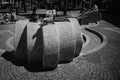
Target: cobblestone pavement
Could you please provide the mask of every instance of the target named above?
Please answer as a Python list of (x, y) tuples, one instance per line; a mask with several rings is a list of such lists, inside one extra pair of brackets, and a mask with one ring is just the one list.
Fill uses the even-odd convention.
[[(105, 21), (101, 21), (99, 25), (97, 26), (91, 27), (91, 28), (96, 30), (100, 32), (105, 35), (106, 35), (108, 41), (106, 45), (101, 49), (93, 53), (82, 56), (80, 56), (74, 59), (71, 63), (65, 64), (60, 64), (55, 70), (44, 72), (31, 72), (27, 71), (24, 67), (18, 66), (13, 65), (12, 63), (7, 61), (1, 57), (0, 58), (0, 80), (119, 80), (120, 78), (120, 42), (120, 33), (115, 32), (110, 30), (104, 29), (107, 28), (117, 28), (118, 32), (119, 30), (120, 29), (111, 24)], [(3, 29), (0, 25), (0, 29), (7, 30), (5, 29), (10, 29), (13, 33), (14, 31), (14, 27), (3, 27)]]

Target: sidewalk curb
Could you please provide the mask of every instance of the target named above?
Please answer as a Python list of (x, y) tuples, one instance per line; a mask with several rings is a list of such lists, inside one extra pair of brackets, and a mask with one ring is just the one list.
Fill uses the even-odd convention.
[(90, 32), (91, 32), (99, 37), (101, 41), (101, 44), (99, 46), (87, 51), (87, 53), (82, 55), (79, 56), (81, 56), (89, 54), (97, 51), (104, 47), (107, 43), (107, 37), (103, 34), (102, 33), (97, 31), (93, 29), (87, 28), (84, 29)]
[(98, 36), (101, 40), (101, 43), (105, 42), (104, 41), (104, 35), (101, 33), (95, 30), (89, 28), (85, 28), (85, 30), (86, 30), (93, 33)]

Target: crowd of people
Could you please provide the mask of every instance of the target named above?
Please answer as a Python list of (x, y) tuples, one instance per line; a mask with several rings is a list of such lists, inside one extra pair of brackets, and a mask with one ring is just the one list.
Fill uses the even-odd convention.
[[(57, 11), (59, 7), (57, 5), (53, 4), (52, 4), (48, 6), (48, 10), (46, 12), (46, 16), (45, 20), (52, 21), (53, 21), (55, 16), (57, 15)], [(4, 13), (3, 16), (3, 20), (5, 20), (1, 23), (4, 24), (5, 24), (9, 22), (15, 22), (16, 20), (16, 13), (15, 9), (13, 9), (12, 5), (10, 8), (10, 13)], [(87, 11), (94, 11), (92, 10), (97, 11), (98, 11), (98, 6), (97, 5), (92, 3), (90, 6), (90, 0), (83, 0), (83, 6), (82, 4), (83, 8), (84, 9), (80, 10), (82, 14), (83, 13)], [(37, 13), (36, 15), (37, 6), (34, 6), (32, 13), (31, 19), (29, 20), (33, 21), (37, 21), (38, 17)], [(63, 13), (64, 17), (65, 16), (67, 12), (66, 5), (68, 5), (63, 2), (65, 4), (61, 5), (62, 9), (61, 9)]]
[(16, 12), (11, 6), (10, 8), (10, 12), (5, 13), (1, 13), (3, 14), (1, 15), (3, 19), (4, 20), (0, 23), (2, 24), (6, 24), (10, 22), (15, 22), (16, 20)]

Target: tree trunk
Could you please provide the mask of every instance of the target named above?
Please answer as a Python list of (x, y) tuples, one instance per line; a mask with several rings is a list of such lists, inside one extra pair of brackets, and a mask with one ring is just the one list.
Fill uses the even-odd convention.
[(31, 11), (32, 9), (33, 4), (32, 6), (32, 0), (31, 1)]
[(24, 10), (25, 14), (27, 12), (26, 10), (26, 6), (25, 2), (26, 4), (25, 0), (23, 0)]
[(67, 0), (65, 0), (64, 2), (64, 6), (63, 9), (64, 7), (63, 11), (64, 9), (63, 15), (66, 15), (67, 13)]

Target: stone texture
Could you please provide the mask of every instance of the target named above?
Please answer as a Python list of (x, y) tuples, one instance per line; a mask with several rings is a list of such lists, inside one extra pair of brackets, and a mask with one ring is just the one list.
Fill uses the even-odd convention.
[(43, 27), (43, 40), (44, 44), (43, 42), (44, 46), (43, 44), (44, 49), (43, 54), (44, 52), (43, 59), (43, 67), (47, 69), (54, 68), (56, 68), (58, 65), (60, 56), (59, 51), (60, 47), (59, 49), (59, 42), (60, 44), (59, 39), (58, 26), (56, 24), (55, 22), (55, 24), (51, 24), (44, 26)]
[[(80, 56), (74, 59), (71, 63), (65, 64), (60, 64), (55, 70), (43, 72), (32, 72), (28, 71), (23, 67), (19, 66), (19, 67), (14, 65), (11, 63), (7, 61), (1, 57), (0, 58), (0, 80), (120, 80), (120, 45), (120, 34), (115, 32), (110, 31), (103, 28), (118, 28), (111, 24), (105, 21), (101, 21), (99, 25), (94, 27), (97, 31), (99, 31), (108, 37), (108, 42), (106, 46), (100, 50), (85, 56)], [(13, 26), (5, 26), (3, 27), (0, 25), (1, 28), (0, 29), (3, 30), (7, 29), (14, 30)], [(1, 44), (3, 43), (2, 41)]]
[(75, 41), (74, 46), (75, 44), (75, 56), (79, 56), (79, 54), (80, 54), (83, 43), (81, 32), (82, 28), (79, 23), (77, 19), (73, 18), (69, 18), (73, 31), (75, 39), (74, 43)]
[[(20, 58), (22, 59), (21, 61), (25, 61), (27, 58), (27, 61), (29, 65), (33, 65), (37, 66), (37, 65), (41, 68), (47, 69), (50, 68), (56, 68), (59, 62), (60, 63), (65, 62), (69, 62), (73, 60), (74, 57), (79, 55), (82, 47), (82, 40), (80, 27), (78, 21), (75, 19), (71, 19), (71, 22), (55, 22), (54, 24), (50, 23), (47, 24), (49, 25), (42, 26), (38, 25), (40, 24), (36, 22), (27, 22), (27, 25), (20, 25), (24, 23), (19, 22), (18, 24), (17, 22), (16, 29), (17, 29), (15, 33), (17, 35), (15, 39), (16, 43), (19, 43), (17, 47), (18, 47), (15, 54), (16, 54), (16, 58), (18, 57), (20, 61)], [(20, 32), (18, 31), (19, 29), (20, 31)], [(23, 29), (23, 33), (22, 31)]]
[(43, 48), (42, 42), (43, 44), (42, 39), (43, 39), (42, 35), (42, 31), (41, 33), (42, 29), (39, 25), (38, 23), (34, 22), (29, 22), (27, 25), (27, 46), (28, 50), (27, 54), (28, 58), (28, 63), (31, 65), (41, 65), (42, 67), (43, 61), (43, 49), (42, 46)]
[(75, 40), (72, 27), (69, 22), (63, 22), (65, 23), (59, 22), (58, 25), (59, 30), (59, 34), (60, 38), (59, 36), (60, 42), (60, 62), (68, 62), (73, 60), (74, 56), (74, 48), (75, 50), (74, 44), (74, 40)]
[(15, 46), (14, 44), (15, 50), (15, 61), (21, 63), (21, 66), (24, 61), (26, 64), (27, 58), (27, 22), (29, 21), (25, 20), (27, 21), (21, 21), (23, 20), (19, 21), (16, 23), (15, 32), (15, 41), (14, 39), (15, 43)]

